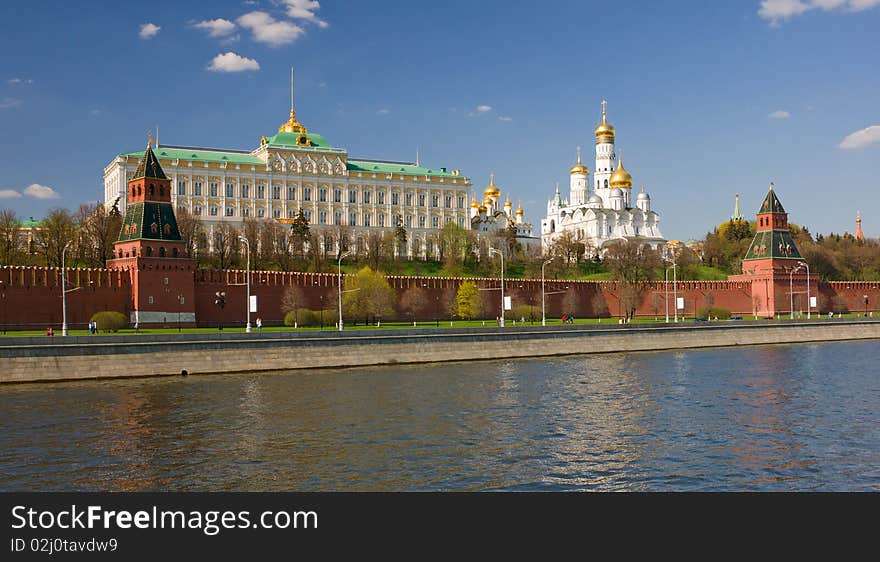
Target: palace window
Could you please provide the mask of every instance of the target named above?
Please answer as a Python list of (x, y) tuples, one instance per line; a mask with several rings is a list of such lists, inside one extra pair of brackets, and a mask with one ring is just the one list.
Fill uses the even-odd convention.
[(246, 206), (242, 208), (242, 216), (245, 217), (249, 217), (250, 215), (250, 208)]
[(225, 216), (229, 217), (234, 216), (234, 207), (228, 206), (225, 210)]
[(405, 218), (405, 224), (406, 228), (412, 228), (412, 215), (406, 215)]
[(349, 203), (353, 204), (357, 202), (357, 191), (353, 189), (349, 189)]
[(281, 191), (280, 185), (273, 185), (272, 188), (272, 199), (277, 200), (281, 199), (280, 198), (280, 189)]
[(304, 216), (309, 223), (311, 223), (311, 210), (304, 210)]
[(319, 223), (323, 225), (328, 223), (327, 222), (327, 211), (323, 210), (319, 212)]
[(334, 241), (333, 237), (329, 236), (328, 236), (324, 238), (324, 249), (325, 253), (332, 253), (334, 250)]
[(311, 196), (311, 187), (304, 187), (303, 190), (303, 200), (306, 201), (311, 201), (312, 197)]
[(229, 183), (228, 182), (225, 186), (225, 196), (229, 198), (235, 197), (234, 196), (234, 185)]
[(273, 217), (277, 219), (278, 218), (280, 218), (281, 214), (281, 209), (279, 208), (274, 208), (273, 211)]
[(405, 206), (409, 207), (412, 206), (412, 194), (408, 193), (406, 194), (405, 195)]
[(259, 218), (263, 218), (265, 215), (265, 209), (261, 207), (257, 209), (257, 215)]
[(357, 213), (355, 212), (350, 212), (349, 217), (349, 225), (354, 226), (357, 224)]
[(202, 194), (202, 182), (194, 182), (194, 195), (197, 196), (201, 196)]
[(201, 216), (202, 212), (202, 207), (198, 205), (196, 205), (193, 210), (193, 214), (196, 216)]
[(420, 215), (418, 220), (419, 228), (425, 228), (426, 226), (426, 216), (422, 215)]
[(428, 256), (432, 256), (434, 252), (433, 251), (433, 241), (431, 240), (426, 240), (425, 249), (425, 253), (426, 257)]
[(395, 192), (392, 192), (391, 197), (391, 205), (396, 207), (399, 203), (399, 194)]
[(182, 181), (178, 181), (178, 187), (177, 194), (180, 195), (186, 195), (186, 182), (181, 180)]
[(296, 216), (296, 210), (292, 208), (289, 208), (287, 212), (287, 218), (295, 218)]
[(386, 226), (385, 225), (385, 217), (384, 213), (379, 213), (377, 216), (377, 226), (382, 227)]
[(323, 187), (321, 187), (319, 193), (319, 202), (326, 202), (327, 200), (327, 188)]
[(341, 189), (337, 188), (335, 188), (333, 192), (333, 200), (336, 204), (341, 202)]
[(218, 208), (215, 206), (211, 206), (209, 212), (210, 216), (218, 216)]
[(463, 195), (459, 195), (457, 199), (457, 206), (459, 209), (464, 208), (465, 204), (465, 199)]
[(391, 226), (395, 226), (395, 227), (401, 224), (401, 216), (398, 214), (393, 214), (391, 218)]
[(362, 198), (364, 204), (370, 204), (371, 202), (371, 191), (365, 190), (364, 190)]
[(463, 228), (464, 226), (464, 219), (461, 217), (459, 217), (458, 220), (458, 226)]
[(432, 219), (432, 228), (436, 229), (439, 228), (439, 217), (437, 216), (433, 216)]
[(335, 211), (334, 214), (334, 224), (337, 225), (341, 225), (342, 223), (342, 213), (339, 211)]
[(248, 198), (250, 197), (249, 184), (245, 183), (241, 185), (241, 197), (244, 198)]
[(294, 185), (289, 185), (287, 188), (287, 199), (290, 200), (295, 200), (296, 198), (296, 186)]
[(218, 194), (218, 184), (215, 182), (211, 182), (209, 185), (209, 195), (215, 198)]
[(368, 227), (372, 226), (371, 225), (371, 216), (369, 213), (365, 213), (363, 219), (363, 226)]
[(435, 194), (431, 196), (431, 205), (434, 209), (435, 208), (439, 207), (439, 195)]
[(425, 194), (419, 194), (418, 197), (418, 204), (420, 207), (424, 207), (426, 202), (426, 198)]
[(386, 204), (385, 203), (385, 192), (383, 191), (378, 191), (377, 194), (377, 204), (382, 205)]
[(265, 197), (265, 185), (261, 184), (258, 184), (257, 187), (256, 197), (259, 199), (264, 199)]

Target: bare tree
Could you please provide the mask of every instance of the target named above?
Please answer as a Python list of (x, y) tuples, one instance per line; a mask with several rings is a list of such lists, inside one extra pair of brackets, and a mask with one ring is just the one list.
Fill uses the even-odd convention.
[(17, 261), (20, 250), (20, 222), (13, 210), (9, 209), (2, 209), (0, 212), (0, 264), (7, 265), (14, 265), (18, 263)]
[(49, 211), (42, 223), (41, 228), (35, 232), (35, 243), (38, 251), (43, 257), (47, 266), (52, 267), (61, 267), (63, 250), (66, 244), (76, 239), (76, 224), (73, 216), (68, 210), (57, 208)]
[(627, 241), (620, 241), (609, 246), (605, 259), (606, 266), (611, 271), (613, 279), (618, 281), (620, 305), (627, 320), (634, 317), (636, 309), (641, 303), (648, 288), (648, 283), (656, 277), (660, 262), (657, 252), (647, 245), (642, 246), (636, 243)]
[(213, 255), (216, 261), (218, 269), (228, 269), (238, 261), (240, 250), (239, 231), (228, 223), (223, 223), (215, 229), (214, 238)]
[(428, 306), (428, 298), (427, 291), (420, 287), (412, 287), (403, 292), (398, 303), (398, 308), (400, 312), (409, 316), (413, 320), (427, 310)]
[(179, 232), (184, 243), (188, 256), (199, 261), (206, 246), (206, 236), (201, 222), (196, 218), (185, 208), (182, 207), (177, 209), (175, 213)]
[(101, 204), (93, 205), (84, 204), (79, 206), (79, 255), (89, 266), (98, 268), (105, 267), (107, 260), (112, 259), (115, 242), (118, 238), (122, 224), (122, 218), (117, 206), (118, 199), (110, 209)]

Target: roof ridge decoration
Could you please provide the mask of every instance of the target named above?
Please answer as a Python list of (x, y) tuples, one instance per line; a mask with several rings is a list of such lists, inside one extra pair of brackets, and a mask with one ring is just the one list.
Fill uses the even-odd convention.
[(132, 179), (146, 178), (161, 179), (168, 179), (157, 158), (151, 147), (152, 139), (150, 136), (143, 156), (139, 161), (138, 166)]

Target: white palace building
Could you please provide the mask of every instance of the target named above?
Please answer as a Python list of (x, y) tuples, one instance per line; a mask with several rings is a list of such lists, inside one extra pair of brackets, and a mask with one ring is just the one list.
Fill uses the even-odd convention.
[[(472, 187), (471, 181), (457, 170), (430, 168), (414, 163), (349, 158), (346, 150), (332, 146), (320, 135), (309, 131), (297, 119), (293, 106), (288, 119), (273, 136), (262, 137), (259, 147), (249, 151), (164, 145), (156, 144), (154, 151), (163, 169), (172, 181), (172, 202), (176, 208), (185, 209), (204, 223), (210, 241), (217, 226), (226, 222), (240, 228), (244, 218), (272, 219), (288, 223), (301, 209), (313, 228), (347, 225), (355, 242), (371, 231), (384, 231), (402, 224), (408, 232), (407, 258), (424, 258), (436, 256), (441, 228), (449, 222), (480, 231), (500, 218), (500, 192), (485, 201), (487, 209), (469, 202), (468, 194)], [(103, 171), (105, 203), (111, 205), (118, 200), (119, 210), (125, 212), (127, 182), (134, 174), (143, 150), (119, 154)], [(531, 227), (520, 213), (513, 217), (508, 200), (505, 217), (515, 223), (524, 238), (531, 238)]]
[(541, 222), (542, 247), (546, 253), (558, 237), (565, 232), (571, 232), (575, 238), (588, 246), (588, 253), (599, 254), (608, 243), (617, 240), (631, 240), (657, 247), (665, 242), (659, 227), (659, 214), (651, 209), (651, 197), (645, 192), (644, 185), (633, 201), (632, 195), (633, 179), (615, 153), (615, 129), (606, 119), (606, 102), (602, 101), (602, 122), (595, 128), (596, 150), (595, 165), (592, 183), (589, 169), (581, 161), (580, 146), (578, 150), (577, 162), (570, 170), (570, 192), (568, 200), (562, 199), (558, 186), (555, 195), (548, 203), (546, 216)]

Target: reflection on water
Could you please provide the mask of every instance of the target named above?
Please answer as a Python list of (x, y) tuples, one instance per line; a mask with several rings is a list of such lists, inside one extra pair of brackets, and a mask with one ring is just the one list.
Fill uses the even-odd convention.
[(875, 364), (880, 341), (812, 345), (772, 346), (680, 352), (621, 354), (567, 358), (231, 376), (211, 376), (0, 387), (0, 490), (737, 490), (880, 489), (880, 385)]

